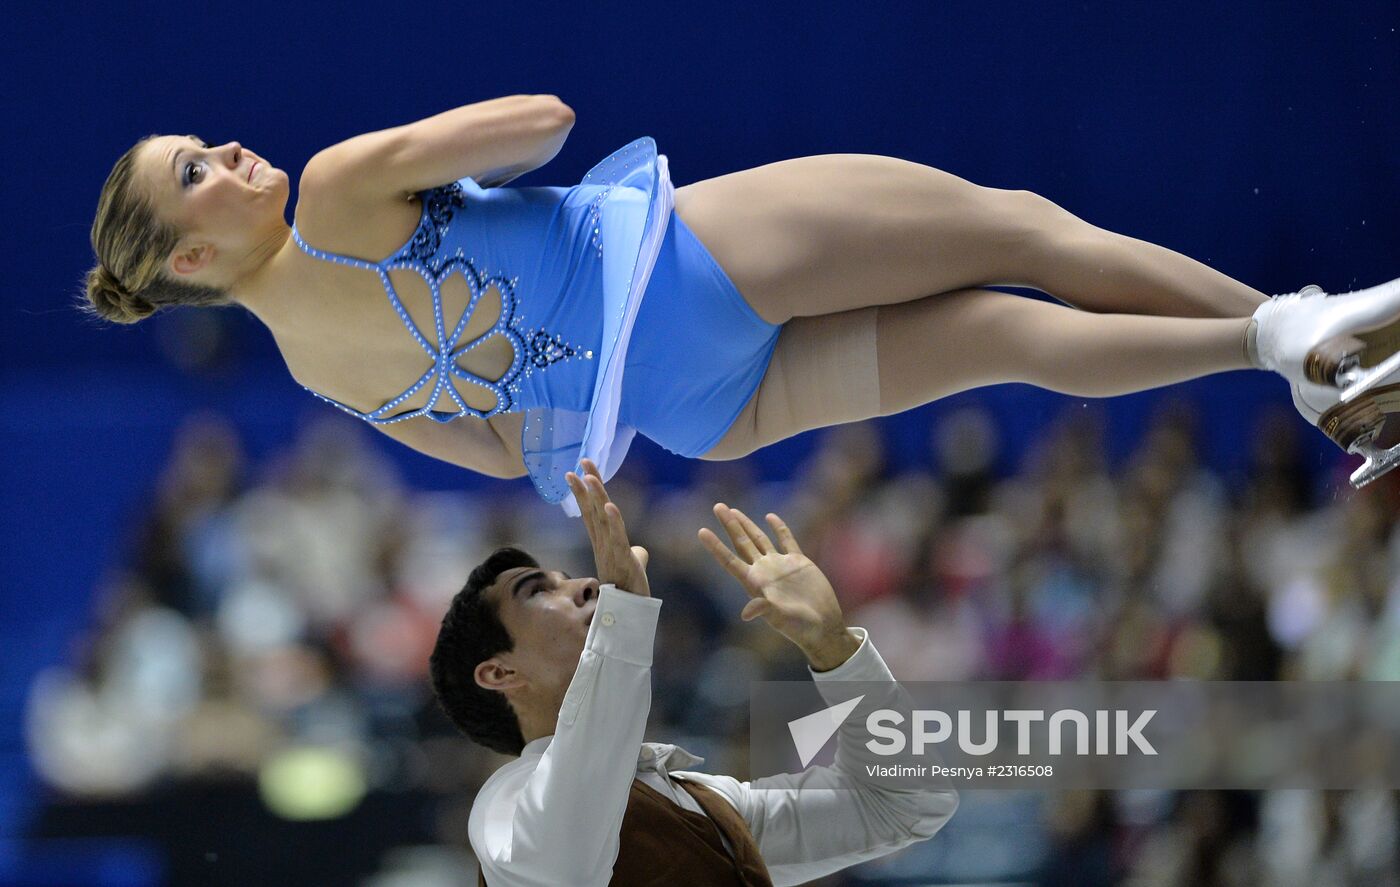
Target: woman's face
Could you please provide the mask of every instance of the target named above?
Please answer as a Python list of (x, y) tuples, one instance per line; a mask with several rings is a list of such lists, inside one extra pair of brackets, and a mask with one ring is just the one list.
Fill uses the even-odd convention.
[(192, 136), (159, 136), (145, 143), (137, 161), (157, 215), (181, 231), (181, 240), (170, 260), (170, 270), (177, 274), (206, 274), (215, 264), (236, 264), (271, 234), (285, 225), (284, 212), (289, 193), (288, 175), (234, 141), (213, 147)]

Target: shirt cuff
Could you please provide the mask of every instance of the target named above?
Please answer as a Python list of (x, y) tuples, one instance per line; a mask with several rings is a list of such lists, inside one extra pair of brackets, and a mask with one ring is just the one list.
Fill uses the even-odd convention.
[(598, 655), (645, 667), (652, 666), (654, 644), (661, 599), (639, 596), (619, 589), (613, 584), (604, 584), (601, 589), (585, 643), (585, 649)]
[(822, 694), (826, 697), (827, 689), (823, 685), (830, 682), (894, 682), (894, 677), (869, 638), (865, 628), (853, 627), (849, 629), (860, 638), (860, 644), (857, 649), (845, 662), (833, 669), (821, 672), (811, 671), (812, 676)]

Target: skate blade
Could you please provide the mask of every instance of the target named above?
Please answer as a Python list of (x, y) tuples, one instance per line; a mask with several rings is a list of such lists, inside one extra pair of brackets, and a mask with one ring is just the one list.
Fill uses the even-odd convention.
[(1364, 456), (1366, 462), (1350, 475), (1350, 482), (1354, 488), (1359, 489), (1378, 479), (1400, 464), (1400, 443), (1385, 449), (1375, 447), (1368, 443), (1357, 443), (1349, 451), (1354, 454)]
[(1339, 374), (1338, 381), (1343, 387), (1340, 400), (1344, 403), (1350, 403), (1365, 393), (1400, 376), (1400, 350), (1372, 367), (1348, 369)]

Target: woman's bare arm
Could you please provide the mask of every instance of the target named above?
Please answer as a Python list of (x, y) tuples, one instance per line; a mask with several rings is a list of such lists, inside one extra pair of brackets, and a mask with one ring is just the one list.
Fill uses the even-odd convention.
[(409, 124), (359, 136), (320, 151), (308, 164), (302, 176), (302, 192), (324, 186), (332, 188), (340, 199), (370, 202), (401, 198), (466, 177), (497, 184), (544, 165), (558, 153), (574, 122), (574, 113), (567, 105), (552, 95), (518, 95), (470, 104)]
[(389, 436), (422, 453), (485, 475), (500, 478), (517, 478), (526, 474), (520, 444), (523, 413), (510, 413), (483, 420), (465, 416), (448, 423), (438, 423), (422, 416), (395, 424), (374, 426)]

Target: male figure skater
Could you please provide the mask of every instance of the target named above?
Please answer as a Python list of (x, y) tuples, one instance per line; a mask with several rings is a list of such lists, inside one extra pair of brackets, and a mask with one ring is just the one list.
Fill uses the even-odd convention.
[(799, 884), (929, 838), (952, 816), (958, 796), (949, 784), (889, 789), (863, 779), (865, 764), (882, 761), (865, 748), (858, 732), (866, 711), (894, 705), (897, 684), (862, 628), (847, 628), (831, 586), (776, 515), (768, 515), (777, 545), (744, 514), (720, 504), (714, 510), (734, 545), (733, 553), (710, 530), (700, 530), (701, 542), (751, 595), (741, 617), (761, 618), (804, 651), (820, 693), (832, 706), (856, 695), (841, 682), (883, 682), (889, 692), (869, 692), (839, 731), (834, 765), (748, 781), (688, 770), (702, 761), (676, 746), (642, 742), (650, 703), (650, 668), (660, 600), (649, 596), (645, 549), (630, 546), (621, 513), (608, 497), (594, 465), (584, 462), (584, 476), (568, 475), (594, 550), (598, 578), (572, 578), (558, 571), (544, 571), (525, 551), (501, 548), (475, 569), (446, 614), (431, 662), (432, 685), (443, 708), (466, 735), (485, 746), (519, 757), (492, 774), (475, 800), (469, 822), (470, 841), (480, 864), (479, 883), (494, 887), (562, 887)]

